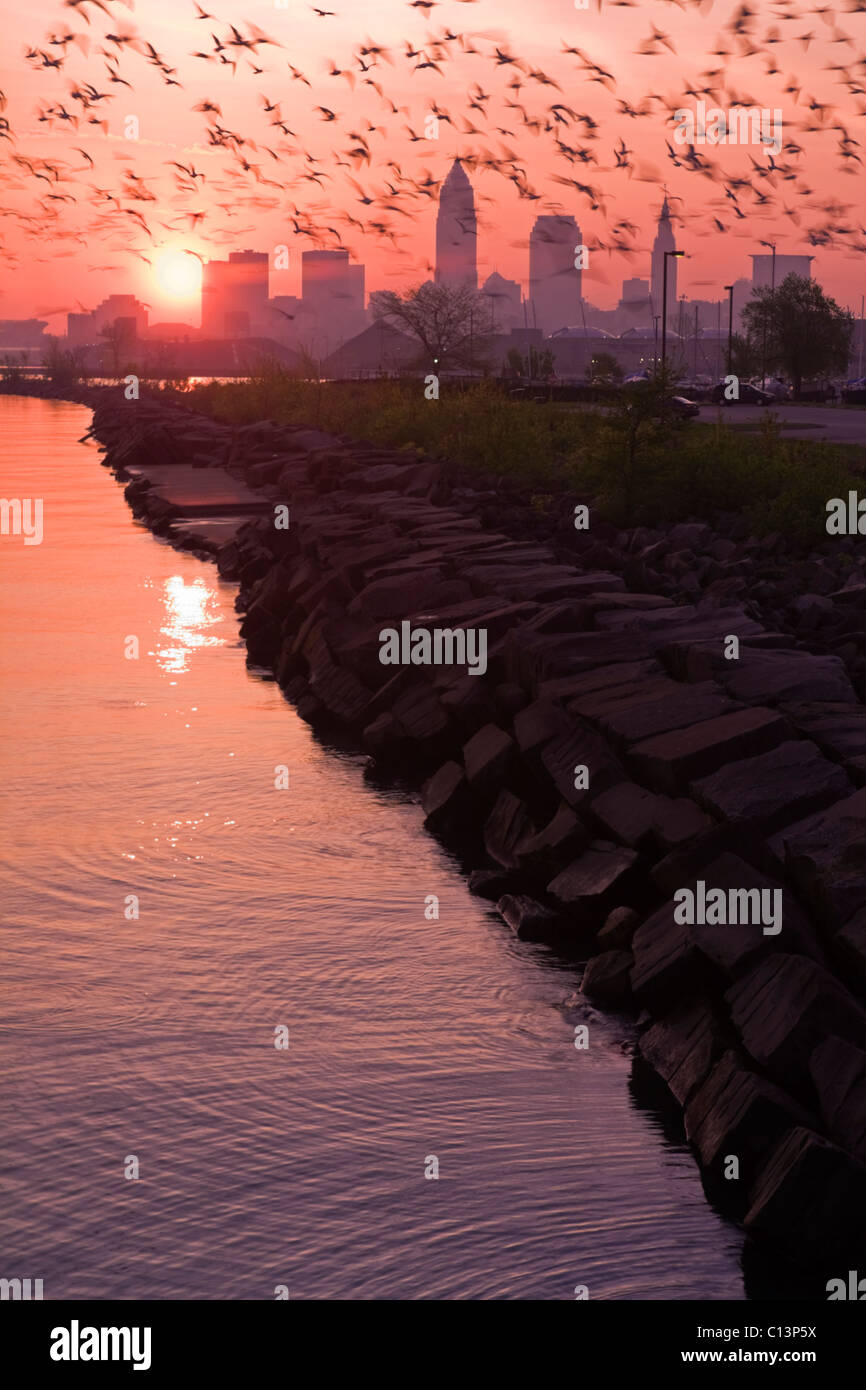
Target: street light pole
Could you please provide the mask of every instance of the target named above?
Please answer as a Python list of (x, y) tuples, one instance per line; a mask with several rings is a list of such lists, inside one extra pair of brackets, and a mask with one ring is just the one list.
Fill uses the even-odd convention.
[(662, 335), (661, 364), (664, 369), (666, 359), (667, 311), (668, 257), (682, 257), (685, 253), (680, 250), (665, 250), (663, 254), (663, 293), (662, 316)]
[[(766, 389), (766, 366), (767, 322), (768, 314), (765, 313), (762, 338), (762, 389)], [(771, 297), (774, 293), (775, 285), (775, 271), (776, 243), (762, 242), (765, 246), (769, 246), (772, 251), (771, 282)], [(769, 311), (772, 312), (772, 297)]]
[(734, 287), (733, 284), (724, 287), (729, 296), (729, 314), (728, 337), (727, 360), (727, 375), (730, 376), (732, 368), (732, 334), (733, 312), (733, 291)]

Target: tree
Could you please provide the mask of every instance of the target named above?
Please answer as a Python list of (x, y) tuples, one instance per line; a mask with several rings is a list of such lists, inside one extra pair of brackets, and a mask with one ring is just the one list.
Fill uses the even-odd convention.
[(592, 382), (608, 384), (621, 382), (623, 377), (623, 371), (618, 361), (612, 354), (605, 352), (593, 353), (591, 361), (590, 378)]
[(85, 367), (86, 347), (63, 348), (58, 338), (46, 334), (42, 358), (43, 369), (50, 380), (56, 384), (72, 384), (88, 377)]
[(467, 287), (452, 287), (428, 282), (399, 294), (392, 291), (378, 291), (371, 295), (371, 305), (376, 320), (385, 322), (415, 338), (419, 345), (418, 366), (443, 370), (462, 368), (488, 367), (487, 354), (491, 329), (490, 308), (483, 295)]
[(105, 342), (114, 375), (119, 376), (124, 355), (130, 351), (134, 336), (129, 325), (123, 319), (119, 318), (104, 326), (100, 331), (100, 336)]
[(765, 335), (767, 364), (789, 376), (796, 398), (800, 396), (804, 378), (846, 372), (854, 326), (853, 316), (825, 294), (816, 281), (790, 273), (774, 291), (766, 287), (754, 291), (743, 312), (747, 334), (753, 341), (762, 343)]
[[(761, 366), (761, 350), (760, 339), (756, 342), (750, 337), (735, 333), (731, 340), (731, 373), (741, 379), (747, 379), (758, 374)], [(725, 375), (727, 372), (727, 352), (725, 358)]]
[(670, 412), (668, 403), (676, 388), (677, 374), (669, 365), (660, 365), (649, 379), (624, 386), (619, 394), (617, 404), (607, 414), (600, 442), (606, 467), (610, 469), (620, 489), (621, 515), (626, 524), (631, 524), (634, 513), (639, 462), (650, 468), (654, 460), (669, 453), (671, 436), (677, 422)]

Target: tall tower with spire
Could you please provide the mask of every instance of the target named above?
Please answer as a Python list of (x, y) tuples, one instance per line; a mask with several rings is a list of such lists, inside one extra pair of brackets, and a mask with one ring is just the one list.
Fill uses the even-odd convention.
[[(652, 250), (651, 277), (652, 314), (661, 316), (662, 312), (664, 273), (664, 252), (677, 250), (671, 219), (666, 190)], [(670, 329), (673, 325), (677, 302), (677, 274), (678, 258), (671, 257), (668, 261), (667, 278), (667, 321)]]
[(473, 188), (459, 158), (456, 158), (441, 188), (436, 228), (436, 257), (435, 284), (456, 288), (462, 286), (477, 290), (477, 262), (476, 258), (477, 226)]

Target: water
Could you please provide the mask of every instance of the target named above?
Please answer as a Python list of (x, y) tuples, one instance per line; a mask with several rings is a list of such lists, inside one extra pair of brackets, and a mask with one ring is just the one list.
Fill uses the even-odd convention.
[[(601, 1299), (743, 1298), (738, 1234), (707, 1207), (693, 1163), (629, 1097), (625, 1030), (580, 1006), (573, 977), (543, 946), (521, 943), (469, 893), (450, 859), (421, 829), (421, 810), (405, 795), (374, 790), (363, 780), (361, 759), (324, 750), (271, 684), (247, 674), (230, 587), (207, 565), (171, 549), (137, 525), (93, 444), (80, 444), (90, 413), (76, 405), (0, 397), (4, 496), (44, 498), (44, 544), (0, 537), (4, 719), (0, 772), (6, 803), (1, 894), (5, 917), (0, 1054), (1, 1277), (43, 1277), (46, 1298), (271, 1298), (280, 1283), (296, 1298), (572, 1298), (577, 1283)], [(574, 1050), (573, 1027), (589, 1022), (591, 1050)], [(428, 894), (440, 897), (439, 921), (424, 919)], [(427, 1156), (438, 1157), (440, 1181), (424, 1179)], [(277, 766), (289, 768), (289, 789), (274, 788)], [(277, 1027), (288, 1027), (289, 1050), (273, 1047)], [(139, 897), (139, 920), (127, 918), (129, 894)], [(139, 639), (139, 660), (124, 657), (131, 636)], [(135, 1156), (140, 1178), (123, 1176)]]

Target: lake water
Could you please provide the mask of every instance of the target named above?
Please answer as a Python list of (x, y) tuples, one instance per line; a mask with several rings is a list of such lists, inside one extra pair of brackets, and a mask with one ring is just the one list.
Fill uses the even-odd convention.
[[(43, 498), (45, 538), (39, 547), (1, 536), (3, 724), (0, 779), (6, 808), (0, 890), (4, 913), (0, 1063), (1, 1276), (43, 1278), (46, 1298), (272, 1299), (279, 1284), (294, 1298), (572, 1298), (579, 1283), (596, 1299), (743, 1298), (739, 1235), (707, 1206), (693, 1161), (630, 1096), (626, 1028), (580, 1004), (574, 976), (542, 946), (519, 942), (467, 889), (452, 860), (422, 829), (422, 812), (410, 797), (365, 783), (362, 759), (324, 749), (272, 684), (247, 672), (230, 586), (208, 565), (168, 547), (136, 523), (95, 445), (78, 442), (91, 418), (84, 407), (0, 396), (4, 497)], [(590, 1050), (574, 1049), (574, 1026), (589, 1023)], [(424, 919), (428, 894), (439, 896), (439, 920)], [(288, 768), (288, 789), (274, 787), (278, 766)], [(288, 1029), (288, 1049), (274, 1047), (277, 1028)], [(437, 1158), (439, 1181), (424, 1176)]]

